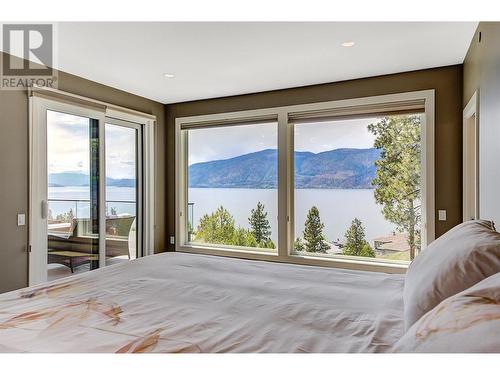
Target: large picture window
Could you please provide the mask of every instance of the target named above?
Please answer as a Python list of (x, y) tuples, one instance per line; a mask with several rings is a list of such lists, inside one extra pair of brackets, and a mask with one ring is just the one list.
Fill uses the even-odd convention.
[(294, 124), (294, 171), (295, 227), (294, 254), (326, 257), (339, 256), (374, 258), (385, 260), (410, 261), (418, 253), (420, 243), (421, 127), (421, 114), (404, 114), (399, 115), (305, 122)]
[(239, 257), (393, 272), (401, 272), (434, 237), (434, 91), (425, 91), (302, 105), (176, 119), (177, 185), (177, 250)]
[(262, 252), (277, 252), (277, 246), (277, 126), (276, 122), (254, 124), (232, 125), (184, 130), (187, 141), (187, 243), (249, 249)]

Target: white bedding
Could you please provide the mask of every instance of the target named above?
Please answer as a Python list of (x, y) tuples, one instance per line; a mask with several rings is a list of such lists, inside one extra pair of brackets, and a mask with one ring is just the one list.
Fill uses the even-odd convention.
[(0, 295), (0, 351), (21, 352), (380, 352), (389, 351), (392, 345), (403, 335), (403, 275), (396, 275), (244, 260), (179, 253), (164, 253), (86, 273), (39, 286)]

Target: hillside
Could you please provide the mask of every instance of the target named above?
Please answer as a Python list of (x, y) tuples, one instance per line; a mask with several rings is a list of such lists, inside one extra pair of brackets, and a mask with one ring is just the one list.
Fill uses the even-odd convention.
[[(372, 148), (366, 149), (358, 149), (342, 148), (319, 153), (295, 152), (295, 188), (323, 188), (360, 189), (373, 188), (371, 182), (375, 176), (376, 169), (374, 163), (380, 156), (380, 150)], [(189, 167), (189, 187), (198, 188), (277, 188), (277, 151), (269, 149), (224, 160), (219, 160), (194, 164)]]
[[(89, 186), (89, 175), (83, 173), (75, 172), (64, 172), (60, 173), (53, 173), (49, 174), (48, 178), (48, 182), (49, 186), (53, 187), (72, 186)], [(135, 179), (119, 179), (107, 178), (106, 181), (107, 186), (128, 187), (135, 187)]]

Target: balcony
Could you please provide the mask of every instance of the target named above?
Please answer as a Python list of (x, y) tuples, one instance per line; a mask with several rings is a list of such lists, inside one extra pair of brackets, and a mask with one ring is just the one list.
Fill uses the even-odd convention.
[[(49, 199), (48, 230), (48, 279), (51, 280), (77, 273), (83, 272), (98, 268), (99, 260), (99, 239), (98, 228), (93, 227), (93, 222), (90, 217), (90, 201), (83, 199)], [(137, 257), (137, 240), (136, 202), (127, 200), (108, 200), (106, 204), (106, 226), (105, 243), (106, 265), (124, 262)]]

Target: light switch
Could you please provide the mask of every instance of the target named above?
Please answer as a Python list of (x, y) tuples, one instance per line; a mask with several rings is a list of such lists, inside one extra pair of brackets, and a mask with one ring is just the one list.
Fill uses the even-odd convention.
[(26, 225), (26, 215), (24, 214), (18, 214), (17, 217), (17, 224), (18, 226), (22, 226)]
[(175, 243), (175, 237), (174, 236), (170, 236), (170, 244), (174, 245)]
[(438, 210), (438, 220), (441, 221), (446, 221), (446, 210)]

